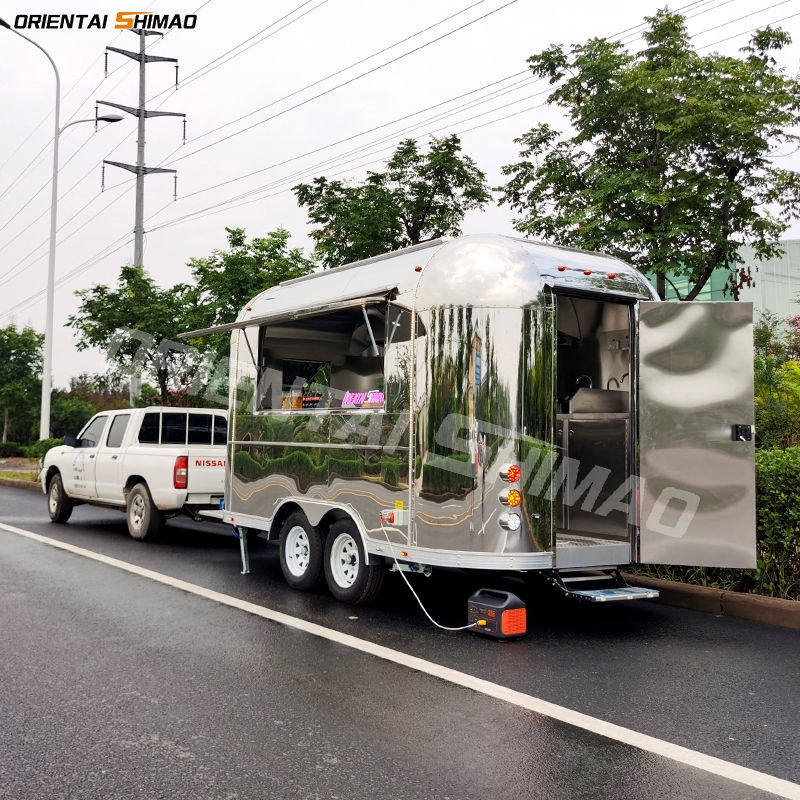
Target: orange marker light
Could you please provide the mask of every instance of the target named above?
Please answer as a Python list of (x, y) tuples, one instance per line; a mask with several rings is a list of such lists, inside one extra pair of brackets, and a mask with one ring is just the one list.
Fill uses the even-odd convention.
[(521, 502), (521, 494), (517, 489), (512, 489), (508, 491), (507, 499), (508, 505), (514, 507), (519, 506)]
[(592, 273), (592, 271), (590, 270), (584, 270), (584, 275), (591, 275)]

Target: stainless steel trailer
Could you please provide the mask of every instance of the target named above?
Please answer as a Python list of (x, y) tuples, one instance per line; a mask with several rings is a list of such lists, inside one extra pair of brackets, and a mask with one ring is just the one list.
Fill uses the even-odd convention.
[(243, 531), (259, 531), (280, 542), (283, 572), (290, 584), (307, 589), (324, 574), (334, 595), (354, 603), (368, 600), (376, 591), (386, 567), (428, 572), (432, 566), (542, 572), (566, 592), (573, 594), (620, 584), (616, 567), (634, 562), (740, 567), (755, 566), (755, 515), (751, 304), (732, 302), (662, 303), (641, 273), (612, 257), (503, 236), (469, 236), (435, 241), (283, 283), (253, 298), (234, 323), (187, 334), (185, 338), (226, 330), (231, 332), (229, 462), (223, 519)]

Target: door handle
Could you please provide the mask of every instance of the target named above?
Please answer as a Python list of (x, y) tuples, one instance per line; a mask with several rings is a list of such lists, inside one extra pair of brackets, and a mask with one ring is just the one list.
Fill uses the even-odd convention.
[(90, 454), (89, 457), (91, 459), (95, 458), (95, 455), (94, 454)]
[(112, 461), (113, 460), (115, 460), (119, 457), (116, 455), (117, 454), (111, 456)]

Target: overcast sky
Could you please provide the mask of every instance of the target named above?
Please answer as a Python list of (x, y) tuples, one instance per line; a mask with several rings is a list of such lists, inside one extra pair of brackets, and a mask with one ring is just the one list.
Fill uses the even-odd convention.
[[(225, 246), (225, 226), (244, 226), (252, 236), (283, 226), (292, 232), (294, 245), (309, 247), (306, 214), (296, 206), (290, 186), (317, 175), (360, 178), (368, 168), (377, 169), (400, 137), (463, 132), (463, 147), (487, 173), (492, 186), (501, 182), (500, 167), (516, 158), (514, 138), (542, 119), (561, 125), (557, 112), (539, 107), (543, 85), (514, 74), (524, 70), (526, 57), (553, 42), (572, 42), (628, 30), (664, 3), (641, 0), (540, 2), (497, 0), (453, 0), (313, 0), (243, 46), (254, 46), (208, 73), (191, 74), (301, 5), (301, 0), (209, 0), (198, 9), (196, 30), (170, 32), (148, 52), (178, 58), (185, 86), (174, 92), (174, 66), (155, 62), (147, 68), (148, 107), (187, 113), (189, 143), (181, 148), (181, 121), (167, 117), (147, 120), (147, 164), (178, 168), (178, 202), (172, 202), (173, 180), (169, 174), (147, 177), (145, 203), (146, 226), (145, 267), (165, 286), (187, 278), (186, 260)], [(0, 28), (0, 165), (0, 226), (0, 326), (13, 321), (43, 330), (48, 228), (51, 117), (41, 122), (53, 105), (53, 71), (40, 51), (10, 32)], [(136, 162), (136, 119), (127, 117), (95, 134), (90, 124), (72, 126), (62, 137), (59, 216), (61, 243), (58, 248), (54, 365), (55, 385), (66, 385), (71, 374), (105, 370), (99, 354), (76, 352), (72, 330), (62, 327), (75, 305), (74, 291), (99, 282), (114, 282), (120, 265), (132, 259), (133, 175), (111, 167), (106, 168), (106, 192), (100, 194), (101, 159)], [(134, 33), (109, 30), (29, 31), (54, 57), (62, 76), (62, 121), (94, 116), (94, 99), (137, 105), (137, 63), (110, 53), (108, 79), (102, 80), (105, 45), (134, 49), (139, 45)], [(777, 21), (800, 42), (799, 0), (704, 0), (685, 10), (696, 45), (734, 54), (754, 27)], [(131, 7), (101, 2), (78, 9), (66, 4), (0, 4), (0, 15), (10, 21), (19, 13), (103, 12), (111, 15)], [(509, 209), (493, 207), (465, 219), (464, 233), (514, 233)], [(454, 14), (435, 28), (287, 99), (281, 98)], [(202, 0), (147, 0), (135, 7), (162, 13), (192, 13)], [(304, 154), (503, 79), (502, 83), (313, 154)], [(217, 211), (157, 230), (157, 226), (261, 187), (257, 192)], [(376, 67), (380, 69), (222, 142), (216, 142)], [(779, 57), (788, 69), (797, 72), (799, 45), (793, 45)], [(389, 65), (380, 65), (472, 21), (476, 22)], [(800, 170), (800, 153), (781, 158), (780, 165)], [(255, 170), (261, 173), (205, 192), (199, 191)], [(639, 28), (624, 35), (636, 47)], [(248, 113), (242, 121), (208, 132)], [(800, 236), (797, 225), (787, 235)]]

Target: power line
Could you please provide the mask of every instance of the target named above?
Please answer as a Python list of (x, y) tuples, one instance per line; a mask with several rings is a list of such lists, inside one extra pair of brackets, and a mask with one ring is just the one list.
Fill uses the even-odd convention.
[[(509, 0), (502, 5), (439, 36), (430, 41), (418, 46), (360, 74), (338, 84), (277, 113), (197, 149), (189, 153), (167, 162), (171, 164), (185, 159), (237, 136), (245, 132), (307, 104), (338, 89), (399, 61), (468, 27), (493, 15), (518, 2), (520, 0)], [(439, 24), (435, 23), (429, 29)]]
[[(224, 61), (220, 60), (253, 39), (291, 16), (314, 0), (306, 0), (304, 2), (241, 42), (195, 70), (182, 80), (179, 88), (182, 88), (232, 60), (248, 50), (252, 47), (257, 45), (316, 10), (329, 0), (324, 0), (291, 21), (277, 30), (270, 33)], [(155, 94), (148, 99), (148, 103), (165, 93), (170, 92), (172, 88), (167, 88)]]

